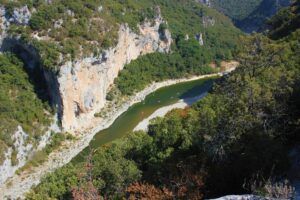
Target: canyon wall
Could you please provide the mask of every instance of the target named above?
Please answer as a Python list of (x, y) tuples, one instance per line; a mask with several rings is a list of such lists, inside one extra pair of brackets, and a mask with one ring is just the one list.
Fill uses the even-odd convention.
[(21, 126), (16, 127), (16, 131), (10, 135), (15, 143), (5, 151), (5, 158), (0, 167), (0, 186), (20, 168), (25, 165), (26, 161), (37, 151), (45, 147), (51, 140), (51, 132), (60, 132), (61, 130), (57, 125), (58, 118), (63, 130), (75, 134), (92, 127), (91, 123), (95, 113), (99, 112), (106, 102), (106, 95), (115, 78), (117, 77), (120, 70), (132, 60), (137, 58), (141, 55), (157, 51), (166, 53), (170, 51), (170, 47), (172, 41), (170, 32), (167, 30), (160, 30), (160, 25), (165, 22), (159, 14), (154, 21), (145, 23), (139, 26), (139, 33), (133, 32), (126, 24), (120, 25), (117, 45), (105, 51), (98, 57), (91, 57), (82, 59), (72, 62), (67, 62), (59, 68), (59, 72), (54, 72), (44, 69), (40, 63), (40, 56), (32, 45), (23, 43), (18, 37), (11, 37), (7, 32), (11, 24), (15, 23), (17, 24), (28, 25), (31, 14), (27, 6), (15, 9), (12, 16), (8, 16), (4, 7), (0, 7), (0, 52), (12, 51), (22, 59), (26, 67), (32, 70), (37, 68), (43, 81), (46, 81), (49, 95), (51, 99), (51, 104), (56, 107), (57, 113), (54, 117), (54, 121), (50, 127), (45, 127), (45, 132), (39, 141), (33, 145), (28, 139), (28, 134), (24, 132)]
[(59, 91), (61, 99), (61, 106), (60, 110), (62, 126), (63, 130), (72, 133), (85, 129), (96, 112), (99, 112), (104, 105), (106, 100), (106, 95), (110, 86), (112, 85), (114, 80), (118, 75), (119, 71), (123, 69), (124, 65), (128, 64), (131, 60), (135, 59), (139, 56), (156, 51), (163, 52), (170, 52), (171, 36), (168, 30), (164, 30), (163, 34), (159, 30), (160, 24), (165, 22), (159, 17), (155, 19), (154, 23), (147, 22), (139, 26), (140, 34), (135, 33), (126, 25), (121, 25), (119, 31), (119, 37), (117, 46), (106, 51), (98, 58), (87, 58), (74, 62), (68, 62), (60, 68), (59, 74), (57, 78), (59, 87)]
[[(167, 30), (160, 30), (160, 25), (166, 23), (162, 18), (159, 10), (157, 17), (152, 21), (146, 22), (139, 26), (139, 33), (132, 32), (127, 24), (120, 25), (117, 45), (105, 51), (98, 57), (91, 57), (79, 59), (75, 61), (69, 61), (57, 68), (60, 70), (56, 73), (41, 68), (42, 75), (47, 83), (48, 91), (51, 98), (51, 103), (57, 108), (58, 116), (62, 126), (63, 130), (72, 133), (79, 132), (88, 127), (89, 121), (93, 118), (95, 113), (100, 111), (103, 107), (105, 103), (108, 90), (121, 69), (132, 60), (137, 58), (141, 55), (157, 51), (166, 53), (170, 51), (170, 47), (172, 41), (170, 32)], [(6, 51), (11, 51), (18, 50), (17, 54), (26, 64), (29, 68), (40, 67), (40, 57), (31, 45), (23, 44), (18, 39), (7, 36), (6, 31), (12, 23), (28, 25), (31, 14), (27, 6), (13, 10), (13, 15), (8, 18), (4, 7), (0, 7), (1, 29), (0, 40), (1, 52)]]

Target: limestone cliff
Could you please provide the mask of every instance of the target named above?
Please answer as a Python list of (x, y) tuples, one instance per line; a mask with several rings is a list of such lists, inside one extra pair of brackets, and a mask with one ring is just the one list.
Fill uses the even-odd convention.
[[(49, 95), (51, 99), (51, 104), (56, 107), (59, 120), (63, 130), (74, 134), (92, 126), (91, 122), (95, 113), (99, 111), (104, 106), (107, 92), (119, 72), (127, 63), (141, 55), (156, 51), (169, 53), (172, 40), (169, 30), (160, 30), (159, 28), (162, 23), (166, 23), (159, 14), (153, 22), (146, 22), (139, 26), (139, 34), (135, 33), (126, 24), (120, 25), (117, 45), (105, 51), (98, 57), (90, 57), (67, 62), (59, 67), (59, 71), (55, 72), (46, 69), (41, 65), (40, 56), (33, 46), (25, 43), (17, 37), (10, 36), (7, 32), (11, 24), (17, 24), (28, 25), (31, 14), (27, 7), (16, 8), (11, 15), (7, 15), (5, 8), (0, 6), (0, 53), (6, 51), (12, 51), (19, 56), (30, 70), (37, 69), (42, 80), (46, 81)], [(11, 134), (14, 142), (13, 146), (5, 151), (5, 160), (0, 166), (0, 185), (17, 170), (25, 164), (27, 160), (34, 152), (43, 148), (50, 140), (50, 131), (58, 132), (61, 130), (56, 125), (55, 119), (51, 127), (45, 127), (45, 132), (40, 140), (34, 145), (27, 141), (28, 133), (24, 132), (21, 126), (16, 127), (16, 132)], [(17, 163), (12, 163), (14, 159)]]
[(60, 111), (62, 126), (64, 131), (72, 132), (81, 130), (88, 126), (89, 122), (100, 109), (104, 106), (107, 92), (114, 80), (118, 75), (119, 71), (123, 69), (124, 65), (141, 55), (155, 51), (166, 52), (170, 52), (171, 38), (169, 31), (167, 30), (163, 33), (158, 32), (160, 24), (165, 22), (159, 17), (153, 23), (147, 22), (139, 26), (140, 35), (135, 33), (126, 25), (121, 25), (119, 31), (119, 37), (117, 46), (106, 51), (98, 58), (87, 58), (73, 62), (68, 62), (60, 68), (59, 74), (57, 80), (59, 87), (59, 93), (61, 101)]
[(11, 23), (16, 23), (26, 25), (31, 15), (27, 6), (13, 10), (13, 16), (7, 17), (5, 9), (0, 6), (1, 28), (0, 41), (1, 51), (13, 51), (17, 48), (17, 53), (26, 64), (27, 67), (34, 68), (41, 68), (42, 75), (47, 83), (48, 91), (51, 98), (51, 102), (57, 109), (63, 130), (72, 133), (83, 130), (89, 126), (89, 122), (96, 112), (99, 112), (104, 105), (107, 91), (120, 71), (127, 63), (141, 55), (156, 51), (163, 52), (169, 52), (172, 40), (169, 30), (160, 30), (159, 28), (162, 23), (166, 23), (162, 18), (159, 11), (156, 18), (151, 22), (146, 22), (139, 26), (139, 34), (135, 33), (125, 24), (120, 25), (117, 45), (105, 51), (98, 57), (79, 58), (75, 61), (69, 61), (57, 68), (60, 70), (56, 73), (44, 69), (40, 64), (40, 57), (33, 47), (28, 44), (24, 44), (16, 38), (11, 38), (6, 32)]
[(43, 149), (49, 141), (51, 137), (51, 133), (56, 133), (60, 131), (60, 128), (57, 126), (56, 117), (54, 117), (54, 121), (45, 133), (39, 140), (37, 145), (35, 145), (30, 141), (28, 133), (25, 132), (21, 126), (18, 126), (16, 130), (11, 136), (13, 142), (12, 146), (8, 148), (8, 149), (5, 153), (5, 158), (3, 162), (0, 166), (0, 186), (10, 177), (12, 177), (16, 171), (25, 165), (28, 159), (29, 158), (34, 155), (34, 153), (38, 151)]

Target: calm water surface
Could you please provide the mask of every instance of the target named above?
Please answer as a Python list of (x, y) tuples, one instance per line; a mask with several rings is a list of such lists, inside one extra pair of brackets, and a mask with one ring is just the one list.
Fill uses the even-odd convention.
[(96, 134), (88, 147), (82, 151), (79, 155), (74, 158), (72, 162), (76, 163), (84, 160), (84, 157), (89, 153), (91, 149), (95, 149), (103, 145), (111, 142), (129, 133), (137, 126), (139, 122), (148, 117), (159, 108), (176, 103), (178, 100), (197, 96), (204, 92), (208, 91), (212, 86), (215, 78), (206, 78), (208, 79), (203, 79), (181, 83), (180, 83), (162, 88), (150, 94), (146, 97), (144, 101), (135, 104), (128, 109), (128, 110), (118, 117), (110, 127), (101, 131)]

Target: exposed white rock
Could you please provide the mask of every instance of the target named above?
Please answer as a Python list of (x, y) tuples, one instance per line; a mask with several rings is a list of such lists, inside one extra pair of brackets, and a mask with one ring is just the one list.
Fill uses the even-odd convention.
[(16, 131), (12, 136), (12, 138), (14, 142), (13, 147), (14, 145), (14, 150), (17, 153), (16, 158), (17, 164), (13, 165), (12, 161), (12, 157), (13, 149), (11, 148), (8, 149), (5, 156), (6, 158), (4, 162), (0, 167), (0, 184), (2, 184), (7, 178), (12, 176), (15, 172), (18, 169), (23, 166), (26, 162), (28, 154), (32, 151), (33, 146), (29, 143), (28, 138), (28, 134), (23, 130), (21, 126), (18, 126)]
[(27, 5), (19, 8), (15, 8), (13, 11), (12, 15), (10, 19), (11, 22), (14, 23), (22, 25), (28, 25), (29, 21), (31, 17), (31, 13), (30, 10), (29, 10)]
[(0, 199), (11, 199), (24, 198), (24, 193), (28, 191), (32, 186), (38, 184), (43, 176), (49, 172), (52, 172), (56, 169), (71, 161), (72, 158), (74, 157), (90, 144), (90, 142), (93, 138), (96, 133), (107, 128), (123, 113), (131, 106), (136, 103), (140, 102), (146, 98), (146, 96), (160, 88), (174, 84), (189, 81), (196, 80), (202, 78), (210, 77), (224, 74), (235, 69), (237, 65), (232, 68), (228, 69), (225, 73), (212, 74), (172, 80), (169, 80), (157, 83), (154, 83), (142, 91), (133, 96), (126, 102), (120, 107), (114, 108), (110, 111), (105, 119), (101, 118), (94, 118), (92, 121), (91, 127), (83, 132), (79, 140), (73, 141), (70, 143), (65, 144), (65, 148), (59, 150), (50, 154), (48, 160), (40, 166), (36, 167), (29, 172), (24, 173), (20, 175), (16, 175), (8, 180), (5, 184), (0, 185)]
[(185, 40), (189, 40), (189, 35), (187, 33), (185, 36)]
[(200, 33), (195, 36), (195, 37), (197, 41), (198, 41), (200, 46), (203, 46), (204, 44), (203, 35), (204, 34)]
[(6, 11), (4, 6), (0, 6), (0, 43), (1, 45), (3, 40), (6, 36), (6, 31), (8, 27), (10, 24), (10, 23), (6, 18)]
[(198, 2), (205, 5), (209, 7), (211, 7), (211, 1), (209, 0), (198, 0)]
[(228, 195), (230, 196), (226, 196), (215, 199), (211, 199), (214, 200), (264, 200), (266, 199), (258, 196), (250, 195)]
[[(60, 128), (57, 124), (57, 116), (55, 116), (54, 121), (49, 128), (41, 138), (37, 146), (38, 147), (34, 147), (32, 143), (28, 139), (29, 137), (27, 133), (23, 130), (21, 126), (18, 126), (17, 129), (13, 135), (12, 133), (12, 140), (14, 141), (13, 146), (13, 147), (8, 148), (7, 152), (5, 154), (5, 159), (2, 165), (0, 165), (0, 185), (4, 183), (8, 178), (13, 176), (17, 170), (25, 165), (28, 158), (30, 156), (36, 151), (41, 150), (49, 143), (51, 136), (51, 135), (54, 131), (54, 133), (60, 132)], [(16, 153), (16, 165), (13, 165), (12, 160), (12, 154), (14, 150)]]
[(203, 16), (202, 19), (202, 23), (204, 27), (214, 26), (215, 24), (215, 19), (213, 17), (207, 16)]
[(103, 6), (100, 5), (98, 8), (98, 12), (101, 13), (103, 10)]
[(54, 22), (54, 28), (56, 29), (61, 28), (63, 23), (63, 19), (58, 19), (58, 20)]
[(39, 143), (36, 149), (38, 152), (38, 150), (42, 150), (49, 142), (51, 139), (52, 134), (55, 133), (53, 134), (61, 132), (61, 130), (58, 124), (58, 118), (57, 114), (53, 117), (53, 121), (52, 123), (46, 132), (40, 139)]
[(84, 130), (94, 116), (95, 113), (100, 111), (103, 107), (106, 101), (106, 95), (109, 88), (118, 75), (119, 71), (123, 69), (124, 65), (144, 54), (150, 53), (156, 51), (165, 52), (169, 52), (171, 43), (172, 42), (170, 33), (167, 29), (164, 33), (164, 38), (162, 39), (159, 30), (160, 24), (165, 22), (159, 17), (155, 20), (154, 24), (147, 22), (139, 26), (140, 31), (139, 35), (130, 30), (130, 28), (126, 25), (120, 25), (119, 38), (116, 47), (110, 49), (104, 52), (102, 56), (98, 58), (93, 57), (80, 60), (73, 62), (68, 62), (61, 67), (57, 81), (59, 86), (59, 95), (61, 98), (61, 108), (62, 124), (64, 131), (72, 132), (77, 131)]

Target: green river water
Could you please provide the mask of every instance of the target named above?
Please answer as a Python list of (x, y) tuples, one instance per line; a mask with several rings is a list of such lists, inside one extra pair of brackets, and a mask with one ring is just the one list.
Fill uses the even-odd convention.
[(207, 91), (212, 87), (215, 78), (205, 78), (207, 79), (202, 79), (186, 82), (176, 84), (162, 88), (150, 94), (146, 97), (144, 101), (135, 104), (128, 109), (128, 110), (118, 117), (110, 127), (99, 132), (95, 135), (93, 139), (90, 143), (88, 147), (86, 148), (72, 160), (73, 163), (77, 163), (83, 161), (86, 156), (90, 151), (119, 138), (125, 135), (130, 133), (142, 120), (148, 117), (159, 108), (173, 104), (182, 99), (198, 96)]

